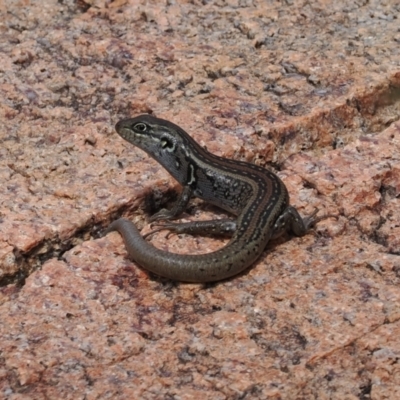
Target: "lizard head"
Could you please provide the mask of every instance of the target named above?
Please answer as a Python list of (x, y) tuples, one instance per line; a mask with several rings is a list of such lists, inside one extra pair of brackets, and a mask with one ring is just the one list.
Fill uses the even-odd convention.
[(199, 147), (197, 143), (182, 129), (178, 126), (168, 121), (145, 114), (134, 118), (124, 119), (117, 123), (115, 129), (120, 136), (132, 144), (140, 148), (162, 165), (181, 183), (185, 182), (187, 175), (187, 168), (189, 162), (192, 158), (191, 152)]

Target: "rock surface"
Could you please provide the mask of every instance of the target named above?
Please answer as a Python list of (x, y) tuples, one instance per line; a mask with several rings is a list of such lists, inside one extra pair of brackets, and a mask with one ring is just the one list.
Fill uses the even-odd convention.
[[(44, 2), (0, 1), (0, 172), (1, 178), (0, 261), (0, 399), (395, 399), (400, 397), (400, 74), (399, 6), (397, 1), (359, 3), (290, 1), (278, 2), (233, 0), (208, 2), (91, 1), (49, 1)], [(307, 236), (272, 241), (261, 259), (250, 270), (230, 280), (210, 285), (183, 284), (156, 278), (128, 260), (121, 238), (116, 232), (100, 238), (100, 230), (122, 213), (147, 229), (146, 217), (172, 197), (177, 185), (156, 162), (115, 135), (113, 126), (120, 118), (147, 112), (170, 120), (186, 129), (199, 143), (215, 154), (267, 166), (271, 161), (288, 187), (293, 205), (305, 216), (318, 207), (320, 215), (337, 213), (340, 218), (323, 220)], [(155, 246), (173, 252), (204, 253), (223, 246), (224, 240), (182, 235), (166, 238), (164, 231), (151, 239)], [(195, 200), (184, 218), (203, 219), (222, 213)]]

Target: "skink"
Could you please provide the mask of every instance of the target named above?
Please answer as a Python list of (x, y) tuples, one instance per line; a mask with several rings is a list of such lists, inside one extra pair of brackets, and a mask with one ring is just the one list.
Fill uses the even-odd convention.
[(132, 222), (122, 218), (111, 223), (106, 232), (117, 231), (123, 236), (129, 256), (140, 265), (153, 273), (175, 280), (189, 282), (207, 282), (216, 281), (231, 277), (246, 269), (259, 258), (269, 240), (278, 236), (285, 231), (291, 231), (298, 236), (303, 236), (312, 225), (321, 218), (315, 218), (316, 211), (311, 215), (303, 219), (294, 207), (289, 205), (289, 196), (285, 185), (277, 175), (267, 169), (245, 162), (230, 160), (212, 154), (198, 144), (180, 127), (168, 121), (149, 115), (142, 115), (137, 117), (119, 121), (116, 125), (116, 130), (121, 137), (143, 150), (157, 161), (183, 186), (183, 190), (177, 202), (171, 210), (161, 210), (152, 217), (151, 221), (176, 219), (183, 212), (192, 196), (200, 198), (232, 213), (237, 216), (236, 221), (226, 219), (185, 223), (167, 223), (156, 230), (167, 229), (179, 233), (199, 234), (204, 233), (227, 234), (232, 237), (225, 247), (211, 253), (198, 255), (184, 255), (166, 252), (156, 248), (146, 241)]

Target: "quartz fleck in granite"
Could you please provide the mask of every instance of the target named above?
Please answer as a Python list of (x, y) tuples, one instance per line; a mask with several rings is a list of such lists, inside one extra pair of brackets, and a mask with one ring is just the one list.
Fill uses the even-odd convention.
[[(378, 399), (399, 397), (400, 269), (399, 253), (400, 133), (400, 53), (398, 23), (399, 10), (396, 1), (347, 4), (333, 1), (276, 3), (261, 1), (196, 2), (172, 1), (162, 4), (137, 1), (52, 1), (0, 4), (0, 117), (0, 175), (1, 179), (0, 240), (0, 398), (15, 400), (26, 399)], [(265, 165), (273, 161), (290, 192), (292, 202), (304, 216), (319, 208), (319, 215), (338, 214), (338, 219), (325, 219), (303, 238), (282, 238), (270, 243), (264, 255), (252, 268), (231, 280), (209, 285), (181, 284), (154, 277), (129, 260), (117, 232), (98, 239), (100, 229), (120, 213), (128, 216), (147, 231), (145, 211), (154, 211), (176, 185), (166, 172), (142, 152), (120, 139), (112, 129), (117, 119), (152, 112), (185, 128), (199, 143), (215, 154)], [(174, 252), (201, 254), (222, 247), (226, 240), (178, 235), (168, 238), (162, 231), (151, 239), (156, 246)], [(197, 202), (184, 214), (185, 219), (206, 219), (222, 213)]]

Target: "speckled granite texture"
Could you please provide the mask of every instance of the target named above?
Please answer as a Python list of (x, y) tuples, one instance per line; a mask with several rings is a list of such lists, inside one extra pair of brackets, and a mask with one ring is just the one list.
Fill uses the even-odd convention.
[[(291, 1), (96, 1), (48, 0), (41, 2), (0, 0), (0, 205), (0, 399), (217, 399), (324, 399), (400, 399), (400, 57), (399, 2)], [(305, 238), (282, 238), (271, 243), (258, 263), (237, 278), (211, 285), (180, 284), (152, 276), (129, 260), (120, 237), (116, 232), (100, 238), (100, 231), (115, 217), (125, 215), (147, 230), (146, 217), (172, 196), (178, 186), (156, 162), (118, 137), (112, 127), (121, 118), (149, 112), (181, 125), (202, 145), (215, 154), (276, 168), (289, 189), (292, 203), (306, 216), (318, 206), (320, 214), (338, 214), (340, 218), (323, 220)], [(164, 231), (151, 239), (156, 246), (172, 252), (203, 253), (223, 246), (224, 240), (183, 235), (166, 238)], [(202, 219), (222, 213), (195, 201), (184, 218)]]

